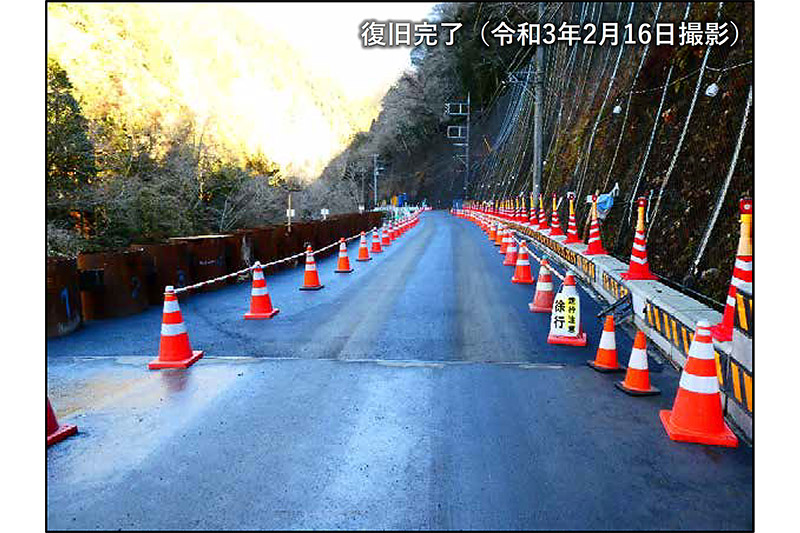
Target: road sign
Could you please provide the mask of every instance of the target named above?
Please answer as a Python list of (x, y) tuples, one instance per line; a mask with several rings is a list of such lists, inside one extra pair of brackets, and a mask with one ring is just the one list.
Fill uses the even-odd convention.
[(578, 337), (580, 333), (580, 302), (578, 294), (564, 294), (563, 292), (556, 295), (553, 305), (551, 316), (551, 323), (550, 334), (555, 336)]

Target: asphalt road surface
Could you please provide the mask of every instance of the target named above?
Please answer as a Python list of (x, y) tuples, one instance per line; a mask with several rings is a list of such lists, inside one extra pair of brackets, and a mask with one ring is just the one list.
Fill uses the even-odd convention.
[[(249, 302), (249, 283), (179, 299), (193, 348), (205, 350), (205, 357), (188, 370), (147, 371), (146, 363), (157, 354), (162, 310), (157, 306), (129, 318), (92, 322), (71, 335), (47, 341), (47, 389), (60, 422), (78, 424), (79, 433), (47, 450), (47, 526), (51, 529), (751, 529), (753, 525), (753, 452), (747, 445), (735, 449), (671, 442), (658, 419), (658, 409), (671, 408), (680, 375), (668, 365), (650, 357), (651, 381), (664, 392), (658, 397), (631, 398), (612, 385), (623, 376), (596, 373), (585, 364), (596, 352), (603, 323), (594, 317), (602, 307), (580, 287), (583, 325), (590, 339), (586, 348), (547, 345), (549, 315), (527, 312), (534, 286), (510, 284), (513, 271), (476, 225), (441, 212), (424, 213), (421, 223), (368, 263), (354, 262), (358, 241), (349, 244), (352, 274), (334, 274), (336, 254), (318, 262), (323, 290), (301, 292), (302, 267), (267, 277), (270, 296), (281, 312), (270, 321), (243, 321)], [(626, 364), (633, 340), (618, 328), (617, 347), (621, 363)]]

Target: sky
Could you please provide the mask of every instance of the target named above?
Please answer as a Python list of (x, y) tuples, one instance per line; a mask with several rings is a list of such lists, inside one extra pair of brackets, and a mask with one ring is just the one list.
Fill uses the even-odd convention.
[(341, 82), (342, 87), (350, 94), (356, 97), (367, 97), (386, 90), (410, 64), (410, 48), (363, 48), (360, 35), (362, 22), (370, 18), (379, 21), (398, 20), (420, 22), (425, 19), (436, 3), (427, 2), (413, 3), (263, 3), (232, 4), (249, 15), (252, 20), (264, 26), (265, 30), (278, 33), (308, 58), (310, 64), (332, 78)]

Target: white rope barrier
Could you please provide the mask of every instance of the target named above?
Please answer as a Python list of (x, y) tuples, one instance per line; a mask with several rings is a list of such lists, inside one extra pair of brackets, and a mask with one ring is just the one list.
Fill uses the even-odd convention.
[[(174, 289), (174, 293), (178, 294), (199, 288), (242, 275), (251, 271), (255, 268), (256, 264), (254, 264), (237, 271), (214, 278), (186, 286)], [(300, 258), (305, 256), (307, 252), (303, 251), (296, 254), (260, 265), (262, 269), (280, 264)], [(328, 250), (340, 244), (340, 240), (337, 240), (322, 248), (312, 251), (312, 256)], [(362, 232), (360, 231), (352, 236), (345, 238), (345, 243), (361, 237)], [(421, 211), (416, 211), (405, 223), (413, 219), (418, 217)], [(364, 231), (365, 234), (371, 231), (378, 230), (375, 226), (372, 230)]]

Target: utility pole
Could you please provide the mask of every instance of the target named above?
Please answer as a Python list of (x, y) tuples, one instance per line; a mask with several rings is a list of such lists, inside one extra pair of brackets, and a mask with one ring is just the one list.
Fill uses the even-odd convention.
[[(536, 61), (534, 79), (534, 136), (533, 167), (531, 187), (531, 193), (533, 198), (537, 198), (540, 190), (542, 174), (542, 146), (543, 142), (542, 121), (542, 110), (543, 88), (542, 84), (544, 65), (544, 51), (543, 46), (539, 43), (536, 50)], [(540, 23), (544, 17), (545, 7), (545, 2), (538, 2), (538, 16)]]
[(374, 203), (374, 208), (378, 207), (377, 206), (377, 175), (378, 177), (377, 159), (378, 155), (373, 153), (373, 181)]
[(445, 104), (445, 112), (450, 116), (462, 116), (466, 117), (466, 121), (465, 125), (448, 126), (447, 131), (447, 135), (448, 139), (460, 141), (452, 144), (457, 147), (464, 147), (464, 155), (456, 153), (454, 157), (463, 163), (465, 168), (464, 172), (463, 195), (462, 199), (466, 199), (468, 193), (469, 181), (469, 145), (470, 113), (471, 109), (470, 104), (470, 98), (471, 94), (468, 92), (466, 102), (451, 102)]
[(464, 185), (464, 199), (467, 199), (470, 175), (470, 166), (469, 149), (470, 139), (469, 135), (470, 129), (470, 114), (471, 110), (470, 101), (470, 97), (471, 93), (468, 91), (467, 102), (467, 113), (466, 132), (466, 136), (465, 157), (466, 161)]

